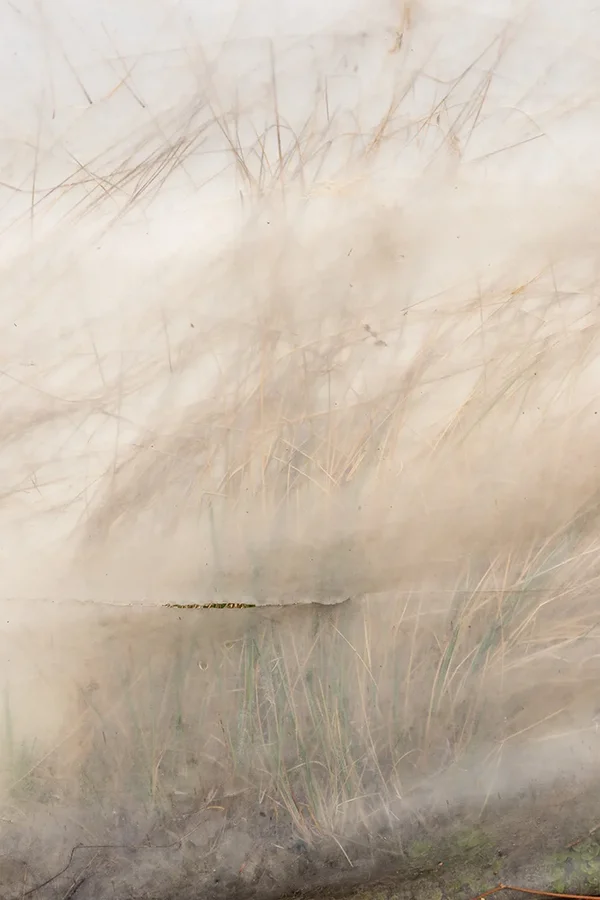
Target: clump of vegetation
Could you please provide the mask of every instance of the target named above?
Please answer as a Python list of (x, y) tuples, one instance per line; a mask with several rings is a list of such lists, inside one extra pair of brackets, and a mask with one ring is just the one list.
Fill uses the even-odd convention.
[[(104, 238), (134, 211), (148, 213), (168, 179), (219, 155), (229, 192), (243, 203), (233, 238), (211, 257), (193, 244), (130, 275), (117, 302), (89, 260), (98, 247), (70, 250), (88, 287), (118, 307), (118, 353), (114, 312), (65, 333), (58, 360), (41, 325), (25, 345), (35, 375), (26, 387), (12, 375), (3, 415), (15, 493), (36, 492), (35, 516), (54, 516), (66, 550), (56, 568), (77, 597), (101, 602), (50, 622), (41, 644), (24, 641), (23, 659), (34, 657), (56, 721), (38, 724), (19, 678), (6, 689), (0, 755), (6, 830), (29, 822), (36, 841), (43, 817), (58, 817), (70, 841), (65, 879), (80, 850), (114, 877), (116, 855), (155, 854), (139, 868), (139, 897), (164, 864), (165, 896), (228, 896), (232, 882), (247, 896), (310, 885), (330, 871), (334, 879), (402, 871), (407, 886), (388, 883), (362, 896), (466, 900), (510, 874), (516, 852), (499, 857), (509, 832), (531, 854), (549, 843), (535, 878), (557, 889), (597, 884), (595, 838), (568, 847), (577, 834), (593, 828), (594, 740), (597, 731), (599, 540), (597, 360), (600, 348), (594, 204), (562, 187), (525, 190), (514, 199), (482, 177), (468, 153), (489, 111), (490, 85), (514, 37), (504, 28), (448, 80), (410, 61), (415, 4), (408, 4), (385, 36), (384, 88), (376, 104), (334, 105), (330, 79), (316, 78), (311, 115), (302, 122), (281, 101), (276, 53), (269, 54), (268, 77), (253, 87), (262, 102), (252, 109), (242, 78), (228, 107), (208, 75), (199, 96), (153, 118), (151, 128), (81, 164), (66, 181), (31, 200), (28, 217), (60, 198), (69, 208), (60, 234), (98, 214)], [(577, 816), (548, 837), (509, 817), (510, 804), (537, 809), (527, 792), (534, 782), (542, 794), (577, 802)], [(23, 309), (49, 299), (47, 247), (31, 268)], [(344, 44), (340, 72), (363, 44), (362, 35)], [(65, 250), (57, 291), (65, 291), (72, 260)], [(412, 166), (409, 189), (395, 177), (400, 165)], [(110, 612), (106, 604), (124, 599), (139, 608)], [(500, 144), (477, 160), (504, 153), (507, 125)], [(514, 147), (537, 139), (519, 132)], [(81, 354), (81, 331), (93, 350)], [(576, 770), (576, 784), (559, 781)]]

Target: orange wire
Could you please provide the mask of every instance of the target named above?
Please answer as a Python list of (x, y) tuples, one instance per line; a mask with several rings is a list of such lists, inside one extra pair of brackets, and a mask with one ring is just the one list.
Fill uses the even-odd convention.
[(566, 900), (598, 900), (598, 895), (587, 895), (553, 892), (524, 888), (509, 885), (501, 884), (496, 887), (478, 895), (474, 900), (482, 900), (498, 892), (505, 890), (510, 890), (521, 893), (545, 897), (562, 898), (566, 898)]

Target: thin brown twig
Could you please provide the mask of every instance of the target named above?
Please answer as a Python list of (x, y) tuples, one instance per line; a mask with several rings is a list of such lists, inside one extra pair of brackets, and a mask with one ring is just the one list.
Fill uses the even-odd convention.
[(590, 895), (563, 893), (539, 890), (535, 889), (525, 888), (500, 883), (498, 886), (482, 893), (478, 894), (473, 900), (481, 900), (501, 891), (508, 890), (516, 892), (538, 896), (560, 898), (566, 898), (566, 900), (597, 900), (597, 895)]
[(581, 844), (597, 831), (600, 827), (600, 823), (589, 830), (588, 834), (581, 837), (569, 844), (567, 849), (572, 849)]

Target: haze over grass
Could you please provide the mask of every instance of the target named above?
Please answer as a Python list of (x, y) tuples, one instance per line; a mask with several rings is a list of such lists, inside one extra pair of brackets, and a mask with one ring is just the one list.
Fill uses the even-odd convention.
[[(535, 782), (547, 790), (561, 771), (594, 778), (597, 755), (599, 354), (597, 12), (591, 3), (555, 3), (241, 4), (221, 11), (165, 7), (157, 0), (140, 12), (126, 4), (95, 17), (93, 7), (11, 5), (2, 26), (35, 59), (3, 98), (0, 191), (2, 238), (0, 428), (0, 554), (4, 590), (2, 778), (7, 845), (20, 855), (42, 840), (50, 873), (59, 851), (115, 829), (138, 850), (158, 821), (185, 848), (192, 816), (201, 823), (208, 873), (228, 833), (239, 846), (271, 816), (287, 839), (333, 848), (342, 867), (370, 852), (368, 839), (420, 817), (423, 802), (439, 808), (468, 799), (482, 808)], [(193, 612), (138, 607), (218, 601), (286, 604), (353, 601), (328, 612), (243, 610), (190, 620)], [(170, 886), (180, 869), (157, 855), (119, 874), (127, 888), (163, 871)], [(253, 875), (223, 850), (227, 870)], [(276, 838), (260, 833), (268, 857)]]
[[(567, 24), (548, 3), (503, 10), (416, 3), (377, 10), (370, 31), (354, 32), (365, 11), (335, 9), (315, 34), (286, 7), (272, 40), (245, 33), (238, 21), (222, 39), (171, 50), (172, 94), (153, 80), (157, 64), (108, 57), (70, 65), (74, 88), (92, 97), (77, 113), (46, 94), (39, 108), (34, 174), (10, 185), (11, 236), (28, 229), (32, 247), (6, 264), (3, 283), (5, 352), (3, 462), (7, 527), (16, 538), (15, 555), (8, 541), (7, 592), (131, 602), (191, 599), (215, 588), (261, 601), (454, 583), (466, 565), (483, 574), (494, 560), (519, 559), (574, 522), (596, 493), (596, 155), (590, 142), (597, 116), (596, 68), (584, 25), (587, 6)], [(47, 554), (49, 570), (25, 588), (22, 552)], [(57, 60), (71, 34), (61, 12), (51, 26)], [(140, 39), (160, 54), (151, 15)], [(74, 557), (86, 577), (62, 580)], [(115, 86), (100, 92), (99, 72)]]

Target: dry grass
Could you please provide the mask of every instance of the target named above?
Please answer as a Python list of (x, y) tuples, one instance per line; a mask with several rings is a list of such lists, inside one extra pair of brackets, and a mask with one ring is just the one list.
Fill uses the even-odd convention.
[(321, 612), (313, 606), (292, 610), (155, 610), (101, 614), (90, 609), (79, 625), (48, 632), (38, 654), (41, 677), (54, 680), (60, 664), (64, 720), (54, 746), (42, 740), (27, 745), (19, 733), (24, 698), (6, 696), (4, 742), (7, 748), (5, 811), (25, 810), (32, 800), (84, 809), (93, 824), (120, 809), (145, 823), (159, 812), (170, 822), (207, 808), (225, 810), (236, 797), (251, 820), (265, 809), (284, 831), (290, 828), (310, 846), (319, 836), (341, 842), (349, 854), (362, 833), (377, 835), (383, 826), (394, 828), (424, 809), (469, 800), (485, 805), (490, 794), (516, 797), (535, 772), (536, 783), (550, 782), (577, 762), (579, 774), (585, 771), (578, 744), (595, 736), (598, 633), (596, 597), (599, 573), (595, 540), (572, 529), (530, 557), (525, 568), (498, 558), (481, 578), (464, 569), (462, 581), (451, 591), (412, 589), (371, 596)]
[[(526, 746), (541, 757), (554, 740), (594, 733), (598, 648), (598, 368), (600, 328), (593, 202), (567, 184), (509, 194), (504, 185), (473, 176), (465, 154), (485, 109), (491, 80), (513, 37), (504, 30), (428, 103), (426, 112), (410, 119), (405, 111), (420, 72), (398, 75), (415, 16), (405, 10), (391, 57), (391, 97), (369, 126), (335, 117), (327, 84), (302, 127), (290, 125), (282, 110), (275, 57), (270, 57), (272, 116), (261, 129), (238, 105), (223, 111), (213, 83), (196, 106), (176, 111), (155, 133), (84, 166), (64, 187), (85, 193), (76, 215), (118, 206), (106, 233), (119, 241), (119, 222), (184, 169), (205, 144), (220, 152), (243, 195), (244, 221), (218, 256), (198, 261), (194, 245), (140, 273), (124, 265), (131, 282), (113, 292), (121, 330), (115, 345), (115, 316), (88, 323), (85, 362), (76, 355), (83, 329), (72, 326), (59, 353), (48, 346), (43, 321), (29, 342), (40, 373), (19, 386), (3, 414), (9, 452), (26, 452), (19, 487), (6, 491), (11, 502), (27, 479), (44, 495), (43, 514), (64, 513), (59, 576), (80, 597), (138, 603), (266, 603), (353, 598), (332, 610), (143, 611), (110, 621), (104, 635), (96, 608), (83, 625), (56, 633), (70, 633), (69, 700), (61, 737), (38, 748), (19, 736), (17, 702), (7, 691), (5, 706), (6, 781), (15, 805), (32, 796), (88, 803), (89, 808), (221, 808), (233, 794), (278, 816), (308, 843), (328, 835), (348, 860), (357, 834), (419, 814), (412, 800), (435, 783), (436, 803), (472, 791), (484, 806), (498, 784), (516, 792), (527, 778), (502, 767), (513, 746)], [(392, 141), (420, 148), (426, 163), (408, 187), (399, 185), (387, 155)], [(78, 275), (102, 298), (109, 280), (85, 258)], [(49, 282), (43, 259), (24, 311)], [(64, 290), (71, 256), (54, 273), (54, 290)], [(52, 675), (57, 651), (51, 641), (39, 657)], [(549, 779), (564, 763), (559, 753), (544, 757)], [(16, 484), (17, 461), (7, 456), (5, 466)]]
[[(592, 286), (586, 285), (586, 296), (564, 300), (555, 285), (559, 264), (549, 263), (523, 282), (505, 288), (506, 275), (497, 275), (477, 292), (458, 284), (428, 295), (416, 285), (401, 237), (410, 217), (382, 210), (375, 223), (356, 220), (307, 238), (301, 227), (281, 222), (274, 237), (251, 237), (200, 276), (203, 290), (190, 295), (187, 334), (171, 343), (168, 367), (153, 382), (164, 386), (133, 446), (123, 443), (115, 454), (103, 494), (87, 518), (88, 547), (92, 556), (107, 546), (136, 541), (137, 528), (149, 540), (181, 539), (195, 572), (202, 571), (202, 590), (246, 595), (258, 602), (277, 596), (342, 596), (392, 587), (453, 586), (466, 567), (482, 579), (491, 570), (526, 566), (559, 536), (588, 522), (596, 501), (597, 414), (594, 390), (598, 337)], [(520, 262), (511, 255), (508, 264), (517, 272)], [(585, 262), (571, 256), (573, 272)]]

